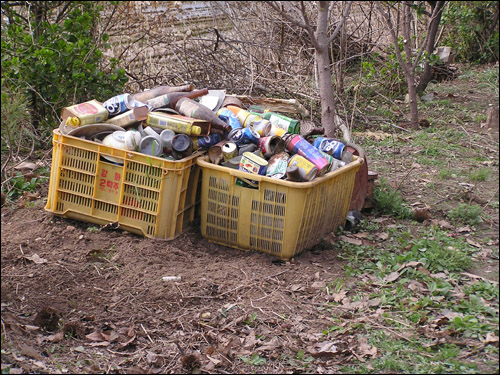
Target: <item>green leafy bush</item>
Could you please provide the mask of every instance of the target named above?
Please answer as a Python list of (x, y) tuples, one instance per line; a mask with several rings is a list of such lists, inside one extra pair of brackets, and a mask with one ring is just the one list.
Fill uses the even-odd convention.
[(498, 2), (494, 1), (451, 1), (445, 8), (441, 21), (446, 30), (441, 45), (451, 46), (455, 50), (457, 61), (466, 62), (478, 62), (482, 63), (498, 61), (499, 55), (499, 33), (497, 20), (498, 16)]
[(64, 2), (49, 1), (15, 6), (14, 2), (2, 2), (2, 14), (7, 22), (2, 21), (1, 57), (2, 61), (2, 88), (6, 83), (14, 90), (18, 88), (29, 98), (33, 126), (39, 132), (49, 134), (51, 129), (59, 125), (59, 116), (63, 107), (93, 99), (104, 100), (121, 92), (123, 86), (128, 80), (123, 69), (119, 68), (116, 60), (107, 65), (100, 49), (107, 48), (108, 35), (99, 32), (98, 21), (105, 2)]

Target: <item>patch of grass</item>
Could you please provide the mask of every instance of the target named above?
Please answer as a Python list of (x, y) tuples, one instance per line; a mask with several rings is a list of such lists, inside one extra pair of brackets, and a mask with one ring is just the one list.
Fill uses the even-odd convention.
[(454, 178), (458, 177), (457, 176), (456, 172), (454, 170), (447, 168), (445, 168), (440, 170), (438, 175), (440, 179), (447, 180)]
[(460, 203), (454, 208), (449, 211), (447, 215), (449, 219), (458, 221), (465, 224), (473, 225), (480, 224), (481, 220), (480, 216), (482, 212), (482, 208), (477, 205), (471, 205), (464, 203)]
[(374, 206), (375, 211), (381, 214), (393, 216), (402, 219), (408, 219), (412, 216), (411, 209), (406, 205), (399, 192), (390, 187), (386, 179), (384, 178), (380, 178), (379, 184), (375, 186), (373, 194)]
[(471, 181), (476, 182), (483, 182), (487, 180), (490, 174), (490, 170), (486, 168), (481, 168), (477, 170), (472, 172), (471, 172), (469, 176)]

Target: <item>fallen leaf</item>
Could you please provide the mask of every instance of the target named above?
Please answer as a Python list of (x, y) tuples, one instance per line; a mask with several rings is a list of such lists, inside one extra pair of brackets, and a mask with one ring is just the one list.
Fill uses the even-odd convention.
[(385, 232), (380, 232), (382, 233), (378, 233), (375, 235), (375, 239), (376, 238), (382, 241), (387, 240), (389, 238), (389, 234)]
[(364, 239), (362, 238), (367, 238), (369, 235), (369, 233), (367, 232), (359, 232), (361, 233), (357, 233), (353, 234), (354, 237)]
[(360, 239), (356, 239), (342, 235), (338, 237), (340, 238), (339, 239), (343, 241), (347, 242), (354, 245), (362, 245), (362, 241)]
[(398, 279), (401, 275), (398, 271), (395, 271), (390, 274), (384, 277), (384, 281), (388, 282), (392, 282)]
[(488, 333), (485, 340), (484, 345), (487, 345), (493, 343), (498, 343), (499, 341), (499, 337), (498, 337), (493, 333)]
[(87, 338), (90, 340), (95, 341), (104, 341), (105, 339), (102, 333), (103, 332), (95, 331), (85, 336)]
[(466, 227), (461, 227), (455, 230), (459, 233), (471, 232), (471, 228), (468, 226), (464, 226)]
[(466, 242), (470, 244), (470, 245), (475, 247), (478, 248), (482, 248), (482, 246), (476, 242), (475, 242), (472, 240), (468, 238), (466, 238)]
[(410, 267), (416, 267), (420, 265), (423, 265), (423, 263), (418, 261), (411, 261), (407, 263), (402, 265), (397, 271), (399, 272), (405, 268)]
[(33, 262), (36, 264), (40, 264), (47, 263), (47, 259), (43, 258), (41, 258), (38, 254), (34, 254), (31, 256), (24, 256), (24, 258)]
[(305, 287), (303, 285), (299, 284), (293, 284), (295, 285), (291, 285), (289, 290), (292, 292), (301, 291), (305, 289)]
[(210, 355), (206, 355), (207, 358), (212, 362), (214, 366), (216, 366), (222, 362), (222, 361), (209, 356)]
[(27, 161), (23, 162), (22, 162), (15, 166), (14, 169), (18, 170), (27, 169), (34, 170), (40, 166), (35, 163), (31, 162), (25, 162)]
[(318, 289), (322, 288), (326, 286), (326, 283), (323, 281), (318, 281), (314, 282), (311, 286), (313, 288)]
[(362, 337), (358, 339), (358, 347), (361, 357), (375, 357), (377, 354), (377, 348), (368, 344), (367, 339), (366, 337)]
[(332, 294), (334, 302), (339, 302), (343, 300), (345, 297), (347, 293), (347, 291), (342, 291), (338, 293), (334, 293)]

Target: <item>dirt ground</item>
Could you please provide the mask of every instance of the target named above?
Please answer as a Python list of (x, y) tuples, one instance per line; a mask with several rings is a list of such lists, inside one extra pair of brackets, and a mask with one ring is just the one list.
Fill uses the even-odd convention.
[[(209, 243), (203, 239), (196, 225), (172, 241), (148, 239), (120, 230), (58, 217), (44, 210), (44, 199), (47, 195), (48, 183), (44, 183), (39, 193), (42, 198), (22, 207), (12, 204), (4, 206), (1, 211), (2, 263), (1, 305), (2, 317), (2, 368), (8, 364), (12, 373), (188, 373), (192, 372), (217, 373), (246, 373), (255, 371), (255, 367), (240, 360), (242, 356), (250, 359), (254, 353), (267, 358), (267, 364), (258, 368), (264, 373), (303, 373), (305, 368), (286, 361), (271, 361), (286, 357), (296, 358), (300, 350), (312, 347), (323, 335), (323, 329), (331, 323), (331, 313), (325, 314), (325, 304), (329, 299), (323, 288), (333, 280), (344, 276), (344, 263), (329, 244), (335, 237), (325, 238), (321, 244), (286, 263), (266, 254), (242, 251)], [(308, 370), (316, 373), (333, 372), (353, 358), (353, 354), (338, 357), (330, 362), (314, 362)], [(498, 243), (498, 214), (493, 214), (491, 222), (484, 225), (482, 233)], [(477, 273), (498, 282), (498, 261), (477, 268)], [(421, 192), (406, 183), (405, 197), (409, 202), (432, 201)], [(486, 199), (496, 192), (491, 185), (483, 194)], [(179, 281), (163, 281), (164, 276), (179, 276)], [(393, 225), (394, 219), (386, 218), (384, 225)], [(376, 169), (378, 163), (372, 163), (370, 169)], [(403, 176), (408, 170), (397, 169)], [(478, 127), (468, 130), (487, 131)], [(439, 213), (434, 213), (434, 218), (439, 219)], [(351, 314), (338, 310), (338, 314)]]

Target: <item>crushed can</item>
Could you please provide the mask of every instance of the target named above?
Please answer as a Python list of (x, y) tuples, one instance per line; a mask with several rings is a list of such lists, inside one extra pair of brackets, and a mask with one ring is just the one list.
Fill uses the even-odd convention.
[(288, 158), (289, 158), (288, 154), (284, 152), (281, 152), (274, 155), (270, 158), (268, 162), (268, 166), (266, 172), (266, 176), (273, 178), (280, 179), (285, 177), (288, 165)]

